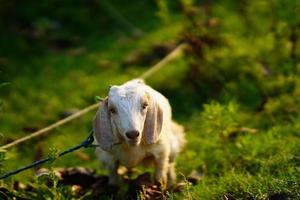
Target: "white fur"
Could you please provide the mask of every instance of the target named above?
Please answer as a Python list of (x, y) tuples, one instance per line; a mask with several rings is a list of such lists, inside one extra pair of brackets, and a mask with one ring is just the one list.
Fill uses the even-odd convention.
[[(147, 85), (141, 80), (136, 79), (119, 86), (111, 86), (107, 101), (107, 106), (109, 114), (109, 120), (111, 127), (113, 144), (110, 149), (97, 148), (96, 153), (99, 158), (109, 170), (109, 183), (117, 186), (120, 182), (120, 178), (116, 172), (120, 164), (128, 168), (134, 167), (141, 163), (152, 162), (155, 168), (155, 181), (164, 183), (168, 182), (168, 185), (173, 184), (176, 178), (175, 169), (175, 159), (178, 154), (185, 143), (183, 127), (172, 121), (171, 107), (168, 101), (164, 96)], [(154, 142), (149, 142), (145, 136), (145, 124), (147, 112), (150, 112), (150, 103), (156, 102), (162, 115), (162, 118), (157, 118), (162, 125), (157, 138)], [(100, 117), (96, 117), (94, 123), (94, 129), (97, 142), (100, 144), (103, 137), (98, 136), (99, 132), (96, 131), (100, 128), (95, 124), (99, 123)], [(139, 131), (140, 135), (134, 140), (130, 139), (126, 136), (126, 132), (134, 130)], [(157, 128), (158, 124), (152, 124)], [(158, 123), (154, 121), (152, 123)], [(154, 102), (149, 102), (150, 100)]]

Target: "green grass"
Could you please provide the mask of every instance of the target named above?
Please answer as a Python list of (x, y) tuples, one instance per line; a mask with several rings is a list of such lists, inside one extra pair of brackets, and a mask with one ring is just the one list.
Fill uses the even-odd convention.
[[(194, 27), (190, 29), (190, 24), (177, 14), (171, 14), (169, 22), (165, 23), (158, 19), (155, 4), (140, 2), (136, 5), (128, 5), (122, 9), (123, 4), (116, 0), (113, 5), (129, 20), (143, 31), (144, 35), (138, 38), (133, 37), (116, 23), (108, 27), (107, 31), (93, 32), (85, 37), (85, 31), (78, 31), (80, 42), (61, 50), (53, 50), (49, 41), (38, 40), (37, 45), (32, 45), (23, 38), (12, 34), (7, 36), (7, 41), (1, 40), (2, 49), (9, 48), (0, 58), (1, 81), (10, 83), (0, 87), (1, 100), (0, 125), (0, 145), (29, 134), (33, 130), (42, 128), (60, 119), (60, 114), (66, 110), (83, 108), (95, 102), (94, 96), (106, 96), (109, 84), (119, 84), (138, 76), (149, 68), (149, 65), (123, 67), (122, 62), (127, 56), (137, 52), (150, 52), (154, 44), (183, 40), (182, 32), (187, 32), (200, 38), (206, 34), (217, 40), (217, 45), (212, 46), (204, 41), (204, 56), (200, 59), (191, 49), (186, 56), (175, 60), (147, 80), (149, 84), (167, 96), (172, 106), (175, 119), (185, 126), (188, 144), (177, 160), (178, 179), (183, 180), (193, 170), (198, 170), (203, 177), (195, 186), (186, 186), (181, 193), (170, 193), (169, 199), (222, 199), (223, 195), (230, 195), (237, 199), (268, 199), (275, 195), (296, 199), (300, 199), (300, 143), (299, 90), (300, 86), (299, 63), (294, 66), (294, 61), (290, 58), (289, 23), (282, 17), (276, 25), (277, 33), (269, 32), (270, 21), (268, 8), (256, 3), (244, 5), (243, 10), (233, 1), (213, 5), (211, 16), (207, 16), (202, 10), (198, 21), (211, 17), (221, 24), (216, 27)], [(91, 127), (91, 123), (95, 111), (50, 132), (49, 135), (35, 139), (8, 150), (4, 161), (4, 153), (0, 151), (1, 171), (6, 172), (32, 162), (36, 158), (47, 156), (53, 148), (60, 151), (75, 145), (85, 139)], [(49, 199), (75, 199), (70, 193), (70, 187), (47, 187), (34, 177), (35, 172), (30, 170), (0, 182), (0, 186), (13, 191), (13, 181), (18, 180), (26, 184), (31, 184), (40, 191), (30, 194), (30, 198)], [(95, 169), (100, 175), (107, 172), (100, 167), (92, 149), (86, 149), (66, 156), (45, 167), (60, 167), (83, 166)], [(83, 7), (80, 15), (56, 37), (73, 36), (78, 24), (86, 21)], [(245, 18), (240, 14), (251, 14), (258, 5), (258, 16), (267, 16), (260, 20), (256, 16)], [(40, 14), (34, 13), (35, 9), (27, 7), (34, 12), (26, 18), (40, 20)], [(145, 13), (139, 18), (140, 8), (145, 5)], [(107, 24), (111, 19), (102, 18), (100, 22)], [(85, 27), (90, 30), (96, 18)], [(22, 196), (22, 190), (14, 193)], [(269, 70), (267, 76), (263, 70)]]

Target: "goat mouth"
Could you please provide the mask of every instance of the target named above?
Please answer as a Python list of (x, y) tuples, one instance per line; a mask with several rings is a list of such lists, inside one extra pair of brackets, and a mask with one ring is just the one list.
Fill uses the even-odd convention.
[(140, 142), (138, 139), (130, 139), (132, 140), (127, 140), (127, 143), (132, 146), (138, 146)]

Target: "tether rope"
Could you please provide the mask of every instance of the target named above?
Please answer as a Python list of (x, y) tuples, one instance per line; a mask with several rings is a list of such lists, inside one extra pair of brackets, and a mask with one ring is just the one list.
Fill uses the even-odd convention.
[[(10, 176), (15, 175), (21, 172), (26, 170), (37, 166), (55, 159), (54, 157), (48, 156), (47, 158), (40, 160), (37, 161), (31, 164), (25, 166), (13, 171), (6, 173), (5, 174), (0, 176), (0, 180), (3, 179), (10, 177)], [(94, 139), (93, 135), (93, 131), (91, 131), (89, 135), (83, 142), (76, 146), (68, 149), (58, 154), (57, 158), (72, 152), (77, 150), (83, 147), (85, 148), (92, 147), (94, 147), (90, 145), (93, 143)]]

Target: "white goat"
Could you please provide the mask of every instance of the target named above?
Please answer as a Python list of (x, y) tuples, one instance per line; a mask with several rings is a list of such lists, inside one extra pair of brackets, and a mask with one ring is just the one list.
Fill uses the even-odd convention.
[(170, 187), (176, 180), (175, 167), (175, 159), (185, 142), (183, 127), (172, 121), (171, 107), (168, 101), (164, 96), (147, 85), (140, 79), (134, 79), (120, 86), (114, 86), (110, 87), (108, 96), (102, 103), (93, 121), (93, 128), (96, 140), (100, 147), (96, 151), (97, 156), (105, 164), (109, 171), (109, 184), (114, 185), (119, 185), (121, 180), (117, 172), (119, 165), (122, 165), (128, 168), (132, 168), (140, 163), (154, 163), (155, 169), (155, 181), (165, 183), (167, 182)]

